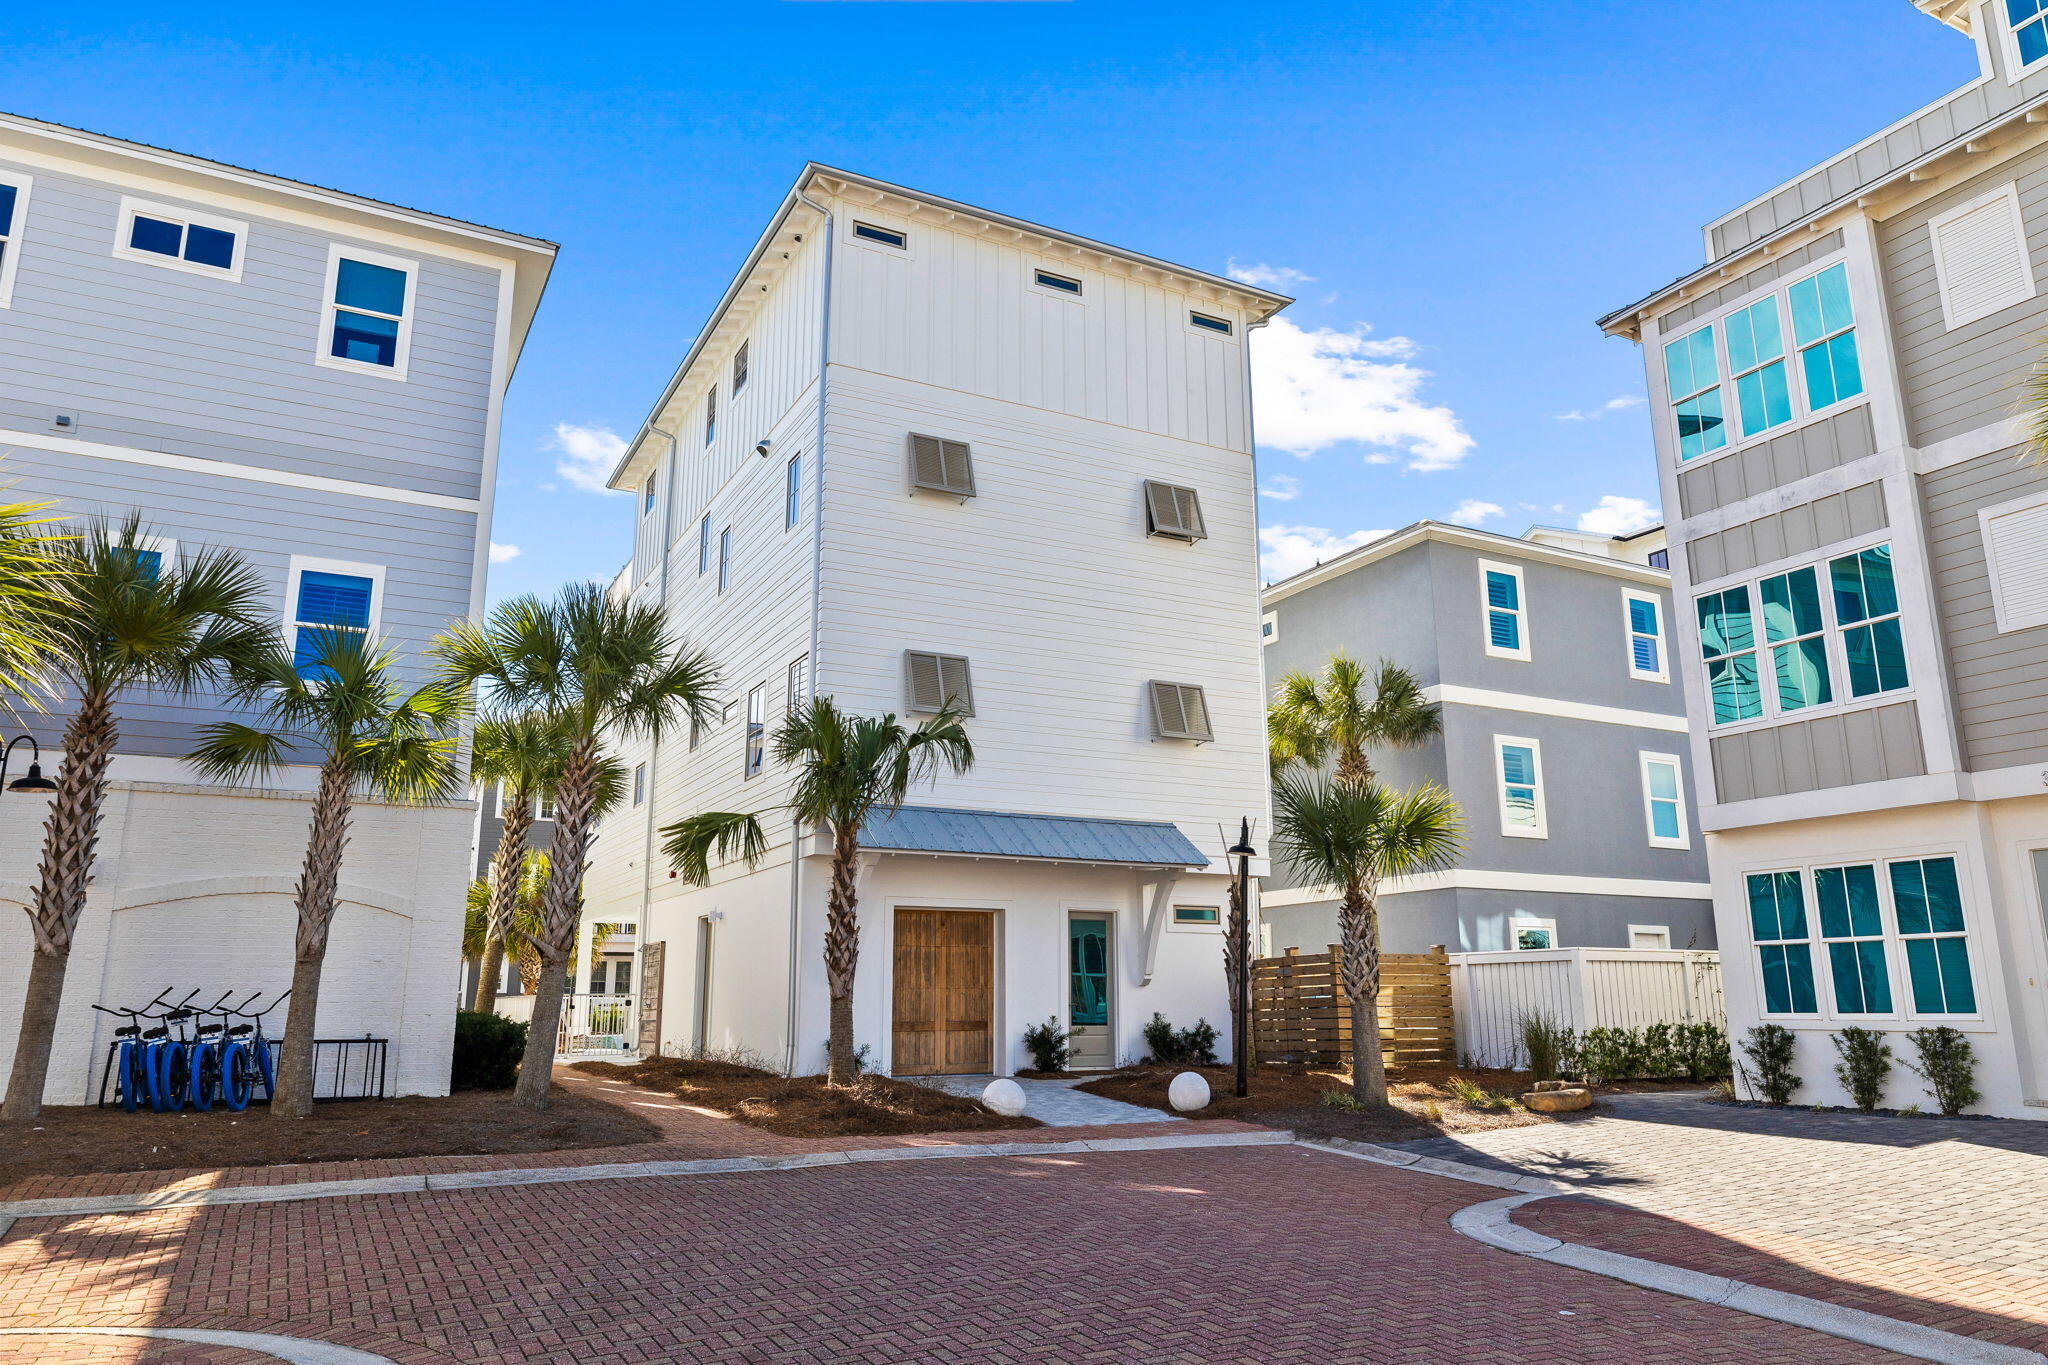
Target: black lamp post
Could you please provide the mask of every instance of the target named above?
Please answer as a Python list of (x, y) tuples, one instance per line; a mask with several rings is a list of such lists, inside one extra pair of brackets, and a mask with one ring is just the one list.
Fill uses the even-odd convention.
[(1249, 1033), (1250, 1006), (1249, 933), (1249, 861), (1256, 853), (1251, 844), (1250, 818), (1242, 820), (1239, 842), (1227, 851), (1227, 855), (1237, 860), (1236, 881), (1233, 892), (1236, 901), (1233, 930), (1236, 956), (1236, 1016), (1233, 1022), (1233, 1037), (1235, 1072), (1235, 1095), (1240, 1098), (1248, 1095)]
[[(43, 793), (56, 791), (56, 784), (42, 775), (39, 746), (31, 735), (25, 733), (6, 743), (5, 749), (0, 749), (0, 784), (7, 791), (22, 793)], [(32, 758), (26, 775), (10, 784), (5, 782), (7, 765), (15, 746), (25, 742), (31, 744)]]

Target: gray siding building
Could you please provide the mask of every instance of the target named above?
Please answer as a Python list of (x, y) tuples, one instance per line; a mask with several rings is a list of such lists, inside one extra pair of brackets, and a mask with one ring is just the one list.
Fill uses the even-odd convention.
[[(1911, 1030), (1940, 1025), (1963, 1031), (1975, 1051), (1984, 1113), (2048, 1117), (2048, 470), (2028, 447), (2023, 387), (2048, 331), (2048, 15), (1987, 0), (1914, 0), (1976, 46), (1980, 74), (1967, 85), (1706, 226), (1707, 263), (1601, 321), (1644, 348), (1680, 610), (1675, 650), (1684, 665), (1732, 1027), (1778, 1022), (1798, 1034), (1802, 1099), (1841, 1103), (1828, 1036), (1849, 1025), (1886, 1031), (1903, 1057)], [(1927, 1103), (1918, 1082), (1902, 1072), (1888, 1102)]]
[[(1695, 831), (1682, 682), (1670, 665), (1670, 594), (1658, 531), (1618, 540), (1538, 527), (1523, 539), (1424, 521), (1266, 589), (1263, 630), (1268, 688), (1293, 671), (1316, 673), (1334, 653), (1397, 662), (1415, 675), (1442, 710), (1443, 736), (1422, 749), (1374, 752), (1377, 771), (1395, 787), (1432, 781), (1447, 788), (1465, 809), (1466, 853), (1451, 873), (1390, 881), (1380, 899), (1383, 942), (1390, 952), (1416, 952), (1438, 943), (1456, 951), (1562, 947), (1712, 948), (1715, 938), (1704, 851)], [(1264, 886), (1261, 911), (1269, 948), (1317, 949), (1336, 938), (1336, 903), (1330, 888), (1302, 884), (1283, 863)]]

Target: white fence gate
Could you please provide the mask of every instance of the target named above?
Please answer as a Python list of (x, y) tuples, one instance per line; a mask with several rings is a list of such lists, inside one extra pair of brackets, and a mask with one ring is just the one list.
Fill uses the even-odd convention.
[(1450, 955), (1454, 1016), (1459, 1054), (1482, 1066), (1520, 1068), (1525, 1065), (1520, 1038), (1520, 1019), (1539, 1014), (1581, 1033), (1592, 1027), (1641, 1027), (1651, 1023), (1710, 1022), (1726, 1027), (1718, 951), (1656, 949), (1582, 948), (1455, 953)]

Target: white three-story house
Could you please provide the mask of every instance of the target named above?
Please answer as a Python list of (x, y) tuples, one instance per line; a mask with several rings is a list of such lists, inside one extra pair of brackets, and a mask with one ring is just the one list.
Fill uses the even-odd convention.
[(862, 831), (856, 1032), (873, 1065), (899, 1074), (1005, 1072), (1025, 1063), (1021, 1031), (1050, 1018), (1075, 1030), (1076, 1065), (1106, 1066), (1142, 1054), (1141, 1026), (1153, 1015), (1226, 1028), (1220, 935), (1228, 881), (1224, 856), (1242, 817), (1267, 814), (1246, 334), (1288, 302), (1273, 294), (1040, 225), (845, 172), (811, 165), (782, 202), (620, 464), (613, 485), (634, 492), (638, 539), (621, 589), (665, 607), (676, 630), (720, 667), (728, 699), (714, 724), (621, 751), (633, 772), (631, 804), (604, 821), (587, 887), (589, 921), (637, 923), (647, 960), (644, 1045), (670, 1052), (740, 1048), (793, 1072), (821, 1069), (828, 1029), (823, 953), (828, 843), (777, 816), (770, 856), (754, 870), (728, 864), (701, 890), (672, 877), (657, 829), (697, 810), (775, 808), (790, 785), (765, 748), (783, 713), (817, 691), (853, 712), (923, 718), (953, 697), (977, 750), (972, 772), (931, 785)]
[[(1972, 1041), (1985, 1113), (2048, 1118), (2048, 589), (2048, 471), (2027, 448), (2021, 393), (2048, 321), (2048, 16), (2034, 0), (1919, 0), (1919, 7), (1975, 40), (1981, 73), (1966, 86), (1706, 226), (1706, 264), (1601, 322), (1644, 345), (1657, 439), (1689, 703), (1732, 1027), (1777, 1021), (1798, 1034), (1802, 1099), (1842, 1102), (1829, 1035), (1849, 1024), (1885, 1031), (1902, 1061), (1915, 1055), (1905, 1035), (1923, 1026), (1952, 1025)], [(1928, 1103), (1921, 1082), (1902, 1067), (1892, 1076), (1891, 1104)]]
[[(425, 680), (420, 651), (449, 621), (478, 611), (485, 578), (501, 399), (554, 256), (550, 243), (215, 162), (14, 116), (0, 116), (0, 474), (10, 500), (45, 502), (71, 522), (139, 512), (165, 564), (214, 546), (236, 550), (261, 577), (279, 628), (289, 639), (320, 626), (363, 630), (400, 656), (405, 680)], [(203, 785), (182, 760), (215, 706), (134, 690), (116, 707), (121, 729), (88, 904), (73, 942), (47, 1099), (72, 1104), (93, 1093), (113, 1023), (90, 1005), (141, 1006), (161, 990), (276, 994), (289, 984), (293, 957), (293, 889), (305, 848), (314, 770), (291, 767), (259, 789)], [(395, 1094), (444, 1092), (471, 824), (469, 806), (401, 810), (368, 800), (357, 809), (317, 1021), (319, 1036), (387, 1038), (385, 1087)], [(33, 894), (48, 795), (0, 791), (0, 1075), (14, 1048), (31, 941), (24, 906)], [(67, 712), (62, 700), (5, 726), (7, 739), (26, 727), (52, 773)], [(19, 780), (31, 752), (16, 747), (6, 782)]]

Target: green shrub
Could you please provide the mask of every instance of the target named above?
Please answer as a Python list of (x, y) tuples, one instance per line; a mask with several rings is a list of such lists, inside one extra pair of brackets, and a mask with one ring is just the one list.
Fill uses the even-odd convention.
[(1881, 1031), (1850, 1026), (1833, 1035), (1832, 1041), (1841, 1059), (1835, 1067), (1835, 1074), (1858, 1108), (1867, 1113), (1875, 1110), (1883, 1101), (1887, 1078), (1892, 1069), (1894, 1055)]
[(1803, 1082), (1792, 1070), (1795, 1051), (1795, 1035), (1781, 1025), (1767, 1023), (1752, 1027), (1742, 1047), (1743, 1053), (1755, 1070), (1742, 1068), (1744, 1078), (1752, 1092), (1761, 1095), (1768, 1104), (1783, 1106)]
[(1693, 1022), (1673, 1026), (1679, 1066), (1694, 1080), (1711, 1081), (1729, 1077), (1733, 1070), (1729, 1041), (1725, 1030), (1719, 1025), (1709, 1022)]
[(1538, 1081), (1558, 1079), (1571, 1041), (1571, 1030), (1563, 1027), (1550, 1015), (1538, 1013), (1521, 1016), (1518, 1020), (1518, 1028), (1524, 1054), (1533, 1079)]
[(515, 1086), (529, 1026), (490, 1012), (458, 1011), (453, 1044), (450, 1090), (503, 1090)]
[(1589, 1083), (1619, 1081), (1647, 1074), (1647, 1055), (1641, 1033), (1635, 1029), (1603, 1026), (1588, 1029), (1579, 1041), (1578, 1073)]
[(1982, 1098), (1974, 1083), (1974, 1056), (1971, 1044), (1961, 1032), (1949, 1026), (1919, 1028), (1909, 1035), (1919, 1058), (1918, 1064), (1908, 1060), (1908, 1067), (1923, 1078), (1942, 1113), (1952, 1118)]
[(1215, 1048), (1218, 1036), (1217, 1030), (1203, 1019), (1191, 1028), (1176, 1030), (1160, 1013), (1156, 1012), (1144, 1027), (1143, 1034), (1153, 1062), (1160, 1065), (1215, 1065), (1218, 1061)]
[(1033, 1069), (1044, 1072), (1061, 1072), (1066, 1069), (1070, 1055), (1069, 1034), (1059, 1026), (1056, 1017), (1049, 1017), (1045, 1024), (1026, 1027), (1022, 1040), (1033, 1059)]
[(1513, 1109), (1516, 1103), (1512, 1096), (1497, 1094), (1486, 1089), (1470, 1079), (1461, 1075), (1453, 1074), (1444, 1081), (1444, 1089), (1450, 1097), (1471, 1107), (1487, 1111)]

